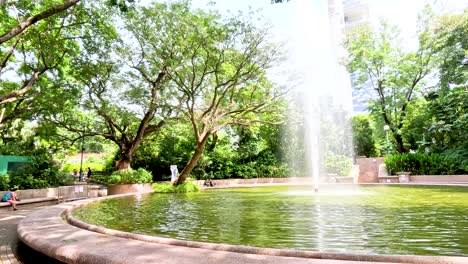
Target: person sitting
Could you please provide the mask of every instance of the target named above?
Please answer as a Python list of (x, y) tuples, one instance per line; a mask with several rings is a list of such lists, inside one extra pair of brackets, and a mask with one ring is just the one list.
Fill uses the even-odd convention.
[(214, 185), (210, 178), (207, 178), (204, 183), (205, 186), (209, 187), (213, 187)]
[(21, 200), (19, 198), (18, 200), (16, 193), (15, 194), (16, 189), (14, 188), (11, 189), (6, 194), (5, 192), (4, 196), (3, 196), (1, 201), (4, 202), (9, 202), (10, 204), (13, 208), (13, 210), (17, 210), (16, 205), (17, 201)]

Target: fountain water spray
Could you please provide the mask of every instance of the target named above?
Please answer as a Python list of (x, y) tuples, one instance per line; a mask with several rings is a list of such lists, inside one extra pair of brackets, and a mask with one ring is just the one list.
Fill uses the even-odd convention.
[[(302, 128), (303, 132), (289, 131), (296, 136), (301, 134), (302, 140), (292, 149), (294, 153), (292, 158), (294, 161), (292, 167), (300, 167), (302, 172), (313, 177), (314, 190), (318, 192), (321, 173), (326, 171), (323, 165), (326, 155), (346, 155), (345, 151), (346, 145), (351, 145), (349, 141), (351, 131), (347, 126), (346, 118), (351, 111), (351, 93), (349, 76), (343, 66), (339, 65), (338, 60), (345, 55), (344, 50), (340, 45), (343, 38), (343, 12), (341, 0), (296, 0), (288, 3), (295, 6), (292, 10), (288, 43), (289, 57), (289, 62), (297, 80), (292, 110), (295, 120), (289, 122), (302, 123), (302, 126), (291, 126), (293, 130)], [(304, 148), (303, 152), (298, 151), (299, 147)], [(350, 151), (351, 146), (347, 146)]]

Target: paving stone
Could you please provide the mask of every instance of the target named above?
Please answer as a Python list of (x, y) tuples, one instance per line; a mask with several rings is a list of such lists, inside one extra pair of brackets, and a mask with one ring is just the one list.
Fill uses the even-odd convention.
[(48, 263), (49, 258), (45, 257), (40, 254), (39, 258), (35, 256), (34, 260), (22, 261), (18, 253), (18, 246), (20, 242), (17, 236), (17, 226), (20, 220), (36, 210), (43, 208), (44, 207), (38, 207), (34, 205), (18, 205), (18, 210), (14, 211), (10, 208), (7, 210), (0, 210), (0, 264), (18, 264), (41, 263)]

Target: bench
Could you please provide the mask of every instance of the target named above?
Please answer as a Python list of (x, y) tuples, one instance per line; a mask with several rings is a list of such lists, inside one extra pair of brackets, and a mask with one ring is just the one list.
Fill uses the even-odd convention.
[[(58, 200), (57, 197), (42, 197), (38, 198), (22, 199), (19, 201), (17, 201), (16, 205), (34, 204), (37, 205), (56, 204)], [(3, 209), (7, 209), (10, 207), (10, 203), (8, 202), (0, 202), (0, 210)]]

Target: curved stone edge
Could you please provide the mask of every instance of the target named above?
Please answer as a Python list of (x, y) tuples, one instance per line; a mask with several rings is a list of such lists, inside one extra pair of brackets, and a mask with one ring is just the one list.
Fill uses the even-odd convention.
[[(30, 215), (19, 223), (17, 230), (19, 239), (32, 248), (62, 262), (73, 263), (153, 263), (155, 258), (160, 258), (161, 254), (157, 252), (169, 248), (177, 248), (185, 254), (189, 251), (195, 259), (209, 252), (222, 252), (226, 255), (233, 254), (230, 259), (236, 259), (241, 262), (232, 263), (271, 263), (270, 261), (277, 263), (315, 263), (306, 260), (337, 261), (345, 261), (329, 263), (353, 263), (357, 261), (369, 262), (439, 264), (457, 264), (468, 263), (468, 257), (434, 256), (356, 254), (346, 253), (328, 253), (324, 252), (277, 249), (189, 241), (137, 234), (109, 229), (85, 223), (74, 218), (71, 213), (74, 208), (100, 200), (127, 196), (136, 194), (124, 194), (65, 203), (40, 210)], [(219, 259), (212, 262), (205, 259), (191, 260), (191, 262), (177, 261), (171, 253), (172, 263), (219, 263)], [(243, 255), (248, 256), (249, 261), (241, 260)], [(122, 244), (125, 244), (125, 250), (122, 251)], [(188, 247), (192, 249), (188, 251), (183, 249)], [(133, 254), (126, 251), (138, 252)]]

